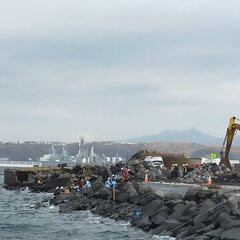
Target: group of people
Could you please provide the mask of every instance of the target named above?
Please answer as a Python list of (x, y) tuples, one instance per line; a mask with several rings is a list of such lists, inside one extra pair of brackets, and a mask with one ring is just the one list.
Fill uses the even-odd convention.
[[(83, 192), (87, 192), (91, 190), (92, 186), (89, 178), (85, 178), (87, 179), (82, 179), (80, 184), (70, 187), (57, 187), (55, 191), (57, 193), (62, 193), (60, 192), (67, 193), (73, 191), (77, 193)], [(115, 189), (115, 188), (117, 184), (117, 175), (113, 174), (112, 175), (112, 176), (107, 179), (104, 185), (105, 185), (106, 188), (110, 190), (111, 189)], [(127, 181), (129, 177), (129, 171), (128, 166), (124, 166), (126, 167), (121, 168), (121, 182)]]
[[(178, 164), (173, 164), (171, 165), (170, 174), (171, 178), (177, 178), (181, 176), (179, 169)], [(188, 163), (186, 163), (182, 165), (182, 174), (183, 176), (189, 172), (191, 168), (190, 167)]]
[[(112, 188), (116, 187), (117, 183), (117, 177), (114, 173), (110, 179), (110, 177), (106, 180), (105, 185), (106, 188), (109, 189), (114, 189)], [(126, 167), (121, 168), (121, 182), (127, 181), (129, 177), (129, 171), (128, 166), (124, 166)]]
[(92, 186), (90, 181), (88, 178), (85, 180), (85, 184), (84, 185), (84, 180), (82, 180), (82, 187), (81, 187), (78, 185), (74, 186), (74, 191), (78, 193), (84, 191), (86, 192), (90, 190)]
[(108, 189), (114, 189), (116, 187), (117, 183), (117, 176), (114, 174), (113, 173), (111, 179), (109, 176), (105, 183), (105, 187)]
[(189, 167), (188, 163), (184, 164), (183, 165), (183, 176), (188, 173)]
[[(82, 180), (82, 186), (78, 185), (73, 186), (69, 187), (65, 187), (61, 186), (62, 187), (56, 187), (55, 192), (57, 194), (62, 192), (63, 193), (70, 193), (72, 191), (77, 192), (75, 193), (86, 192), (90, 191), (91, 187), (92, 187), (91, 183), (89, 179), (86, 179), (86, 180)], [(84, 182), (85, 181), (85, 184), (83, 184)]]

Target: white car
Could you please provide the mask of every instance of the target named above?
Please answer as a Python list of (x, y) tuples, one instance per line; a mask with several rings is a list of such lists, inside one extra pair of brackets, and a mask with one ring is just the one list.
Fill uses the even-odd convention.
[(164, 163), (162, 157), (158, 156), (154, 157), (150, 156), (148, 156), (144, 159), (144, 163), (145, 162), (149, 165), (153, 166), (154, 167), (158, 167), (162, 168), (164, 165)]

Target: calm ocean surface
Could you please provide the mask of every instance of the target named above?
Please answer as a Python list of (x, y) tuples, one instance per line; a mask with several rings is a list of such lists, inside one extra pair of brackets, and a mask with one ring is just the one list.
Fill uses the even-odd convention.
[(139, 230), (131, 228), (127, 222), (117, 222), (113, 220), (104, 218), (94, 215), (87, 211), (81, 211), (69, 214), (58, 213), (58, 208), (50, 206), (47, 201), (43, 205), (36, 208), (36, 203), (53, 196), (47, 193), (33, 193), (25, 191), (9, 191), (3, 188), (2, 188), (4, 180), (4, 169), (0, 168), (0, 240), (11, 239), (38, 240), (42, 239), (55, 240), (55, 239), (62, 240), (111, 240), (116, 239), (121, 240), (128, 239), (143, 240), (152, 239), (162, 239), (166, 240), (171, 238), (153, 237)]

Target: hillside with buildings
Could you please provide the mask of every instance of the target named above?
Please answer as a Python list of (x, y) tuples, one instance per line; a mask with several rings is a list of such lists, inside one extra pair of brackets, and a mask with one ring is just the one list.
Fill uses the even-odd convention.
[[(100, 162), (104, 159), (104, 161), (128, 160), (132, 155), (141, 150), (156, 151), (160, 153), (182, 154), (188, 157), (205, 157), (209, 158), (214, 151), (220, 158), (221, 145), (203, 145), (194, 143), (176, 142), (164, 142), (142, 143), (118, 142), (99, 142), (79, 143), (43, 142), (32, 142), (16, 143), (10, 142), (0, 144), (0, 158), (3, 160), (22, 161), (26, 161), (30, 160), (35, 161), (58, 161), (65, 162), (69, 161), (78, 162), (79, 159), (85, 159), (84, 161), (88, 161), (87, 159), (91, 159), (96, 162)], [(240, 159), (240, 147), (233, 146), (231, 150), (230, 157), (232, 159)]]

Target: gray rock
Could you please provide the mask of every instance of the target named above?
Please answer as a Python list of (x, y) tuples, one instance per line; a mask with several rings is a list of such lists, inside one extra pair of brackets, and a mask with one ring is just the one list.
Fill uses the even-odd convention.
[[(109, 190), (105, 188), (104, 188), (100, 190), (99, 189), (98, 196), (103, 199), (110, 200), (112, 197), (112, 191)], [(118, 194), (117, 195), (118, 197)]]
[(215, 192), (214, 191), (206, 190), (201, 190), (203, 191), (199, 191), (197, 196), (201, 199), (204, 199), (211, 198)]
[(191, 207), (187, 209), (186, 210), (185, 214), (187, 215), (191, 215), (193, 217), (197, 216), (199, 212), (199, 208), (196, 206), (197, 207), (194, 206), (192, 207)]
[[(190, 236), (184, 238), (184, 240), (195, 240), (195, 239), (197, 236), (197, 234), (194, 234)], [(178, 237), (175, 239), (180, 240)], [(181, 240), (182, 240), (182, 239), (181, 238)]]
[(122, 192), (122, 193), (116, 195), (116, 201), (119, 202), (123, 203), (124, 202), (128, 202), (130, 198), (129, 199), (129, 194), (127, 193)]
[(193, 219), (192, 215), (185, 215), (180, 217), (179, 216), (178, 220), (183, 223), (190, 222), (187, 224), (190, 224), (192, 222), (193, 225)]
[[(139, 204), (142, 206), (144, 206), (144, 207), (148, 205), (151, 201), (159, 199), (159, 196), (156, 194), (150, 193), (149, 195), (141, 196), (139, 196), (140, 198), (141, 199)], [(136, 197), (138, 197), (137, 195)]]
[(226, 196), (229, 204), (230, 212), (231, 210), (233, 214), (237, 214), (240, 215), (240, 194), (237, 192), (233, 192), (231, 193), (230, 193)]
[(215, 204), (212, 200), (208, 199), (206, 200), (200, 204), (199, 213), (200, 214), (201, 214), (207, 211), (211, 211), (213, 213), (215, 212), (215, 208), (213, 207), (216, 207), (216, 202)]
[(125, 190), (129, 195), (129, 197), (133, 197), (137, 195), (138, 195), (138, 194), (134, 187), (133, 188), (133, 184), (129, 182), (126, 182), (128, 183), (124, 186), (123, 190)]
[(160, 215), (156, 215), (156, 216), (150, 218), (150, 219), (154, 224), (159, 225), (163, 223), (166, 219), (164, 216)]
[(200, 223), (206, 221), (207, 219), (208, 221), (210, 217), (212, 217), (216, 210), (216, 204), (212, 201), (209, 199), (206, 200), (200, 204), (200, 206), (198, 214), (195, 218), (194, 220), (194, 224)]
[(172, 232), (172, 230), (176, 228), (182, 224), (178, 220), (174, 219), (169, 219), (171, 220), (167, 220), (160, 225), (160, 226), (156, 228), (151, 230), (150, 233), (154, 235), (157, 234), (161, 234), (163, 232), (168, 233), (169, 231)]
[(197, 203), (194, 201), (189, 201), (187, 200), (183, 203), (185, 203), (185, 205), (193, 206), (197, 206)]
[(159, 199), (155, 200), (154, 200), (149, 203), (143, 210), (143, 216), (149, 216), (153, 215), (156, 211), (160, 210), (160, 209), (162, 206), (162, 201)]
[(149, 193), (149, 195), (154, 192), (152, 190), (149, 186), (142, 184), (138, 184), (138, 189), (137, 189), (139, 194), (142, 195), (147, 195), (145, 194)]
[(219, 238), (223, 232), (227, 231), (226, 230), (222, 228), (218, 228), (218, 229), (207, 232), (203, 235), (205, 235), (210, 237), (212, 238), (216, 237), (214, 238)]
[(206, 227), (206, 225), (202, 223), (198, 223), (200, 224), (197, 224), (193, 226), (187, 226), (187, 227), (182, 229), (178, 234), (176, 240), (185, 239), (185, 238), (190, 236), (196, 234), (197, 229), (198, 230)]
[(221, 234), (220, 238), (223, 240), (239, 240), (240, 238), (240, 228), (235, 228), (227, 230)]
[(174, 212), (167, 218), (170, 219), (179, 219), (181, 216), (185, 215), (185, 214), (190, 207), (189, 205), (185, 205), (181, 203), (179, 204), (177, 204), (174, 208)]
[[(76, 192), (71, 191), (70, 193), (62, 193), (58, 195), (57, 195), (52, 199), (51, 204), (57, 205), (62, 203), (66, 203), (72, 201), (74, 201), (79, 198), (78, 197), (75, 193)], [(82, 199), (86, 198), (84, 197), (84, 195)]]
[(67, 186), (69, 187), (71, 184), (71, 178), (69, 177), (60, 177), (62, 178), (53, 179), (49, 179), (45, 180), (44, 184), (47, 189), (56, 189), (56, 187)]
[(202, 233), (200, 234), (205, 233), (212, 231), (213, 229), (214, 231), (214, 226), (215, 228), (214, 224), (210, 224), (208, 225), (204, 228), (200, 229), (196, 231), (197, 234)]
[(97, 191), (103, 188), (104, 186), (103, 182), (103, 178), (104, 177), (100, 176), (92, 183), (92, 187), (94, 191)]
[(204, 236), (197, 236), (193, 239), (196, 240), (210, 240), (211, 238), (207, 236), (203, 235)]
[(232, 220), (229, 214), (225, 212), (222, 212), (217, 219), (214, 226), (219, 227), (219, 226), (225, 229), (236, 228), (234, 227), (240, 226), (240, 220)]
[(152, 214), (152, 216), (161, 215), (166, 218), (168, 218), (170, 210), (167, 206), (164, 206), (160, 208), (161, 209), (156, 210), (154, 214)]
[(143, 217), (139, 222), (139, 223), (138, 227), (142, 228), (145, 229), (143, 228), (148, 228), (152, 223), (149, 218), (150, 217), (145, 216), (147, 217)]
[(181, 194), (177, 194), (171, 193), (172, 194), (168, 194), (164, 195), (164, 201), (166, 202), (171, 200), (175, 200), (178, 199), (183, 200), (183, 196)]
[(176, 199), (174, 200), (170, 200), (166, 202), (164, 202), (165, 205), (170, 208), (174, 208), (177, 204), (182, 204), (183, 202), (184, 201), (180, 199)]
[(187, 191), (184, 197), (185, 200), (193, 201), (198, 202), (201, 200), (199, 199), (198, 194), (199, 190), (193, 189), (191, 189)]

